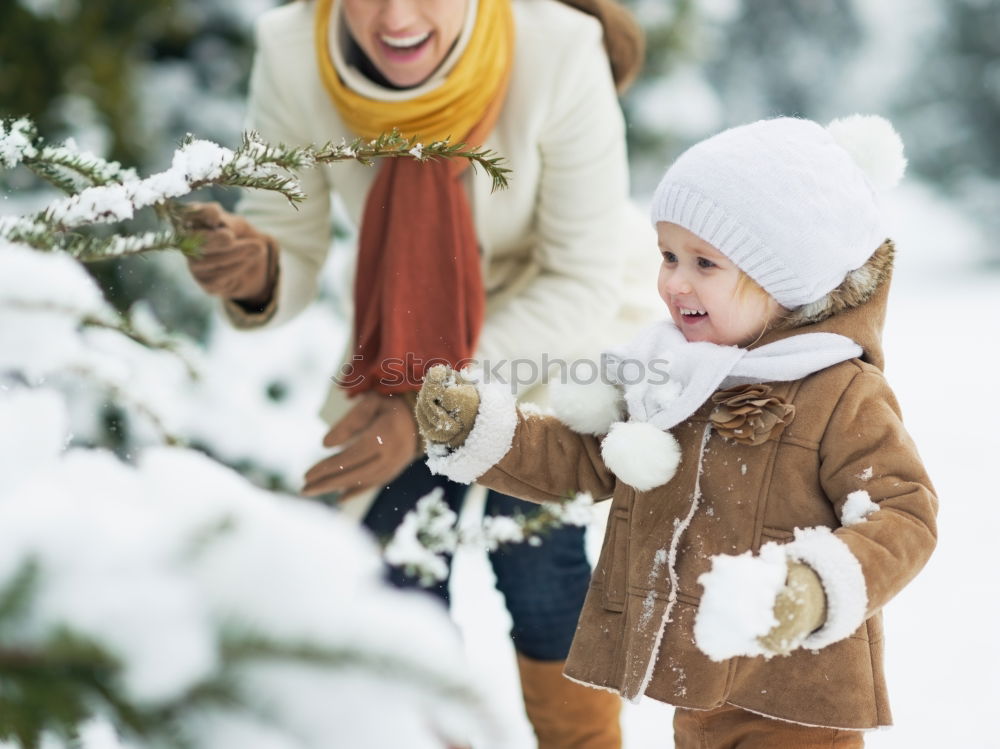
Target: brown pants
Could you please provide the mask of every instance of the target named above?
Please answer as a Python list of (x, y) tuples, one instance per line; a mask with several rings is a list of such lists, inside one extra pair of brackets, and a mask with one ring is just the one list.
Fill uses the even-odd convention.
[(676, 708), (674, 717), (675, 749), (861, 749), (864, 745), (864, 732), (801, 725), (765, 717), (728, 705), (708, 711), (701, 711)]

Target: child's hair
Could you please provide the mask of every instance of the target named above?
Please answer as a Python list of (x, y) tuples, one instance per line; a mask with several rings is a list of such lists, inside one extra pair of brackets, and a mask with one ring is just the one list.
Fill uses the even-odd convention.
[(735, 295), (738, 300), (743, 301), (752, 296), (759, 296), (770, 297), (767, 291), (755, 281), (745, 272), (741, 269), (737, 269), (739, 274), (735, 290)]
[[(734, 296), (741, 302), (751, 298), (761, 298), (774, 299), (767, 291), (743, 270), (737, 269), (739, 275), (734, 291)], [(779, 304), (777, 317), (767, 322), (757, 334), (756, 339), (764, 335), (767, 331), (775, 328), (784, 327), (787, 310)]]

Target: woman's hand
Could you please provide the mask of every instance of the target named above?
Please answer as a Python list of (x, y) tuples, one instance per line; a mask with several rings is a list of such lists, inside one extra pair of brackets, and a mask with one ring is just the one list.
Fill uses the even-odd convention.
[(458, 448), (463, 444), (474, 426), (480, 402), (479, 395), (474, 385), (463, 379), (459, 373), (443, 365), (436, 365), (428, 370), (416, 402), (415, 415), (422, 436), (429, 443), (445, 444), (452, 448)]
[(194, 203), (189, 205), (184, 218), (185, 223), (204, 239), (199, 257), (187, 257), (190, 271), (197, 282), (207, 293), (255, 306), (266, 305), (273, 295), (277, 275), (278, 249), (274, 238), (258, 231), (246, 220), (223, 210), (218, 203)]
[(344, 500), (369, 489), (387, 485), (407, 467), (420, 453), (417, 428), (410, 403), (405, 396), (366, 392), (358, 397), (355, 406), (328, 431), (323, 441), (325, 447), (341, 446), (341, 450), (319, 462), (307, 471), (302, 495), (310, 496), (332, 492), (340, 492), (339, 500)]

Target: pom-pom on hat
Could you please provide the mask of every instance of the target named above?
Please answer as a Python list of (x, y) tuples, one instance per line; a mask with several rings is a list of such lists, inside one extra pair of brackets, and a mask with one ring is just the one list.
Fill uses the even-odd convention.
[(666, 172), (654, 195), (651, 213), (652, 222), (668, 221), (684, 227), (717, 248), (786, 308), (794, 308), (817, 301), (839, 285), (849, 272), (862, 266), (885, 239), (878, 190), (898, 184), (906, 168), (902, 141), (890, 123), (882, 117), (855, 115), (831, 122), (826, 128), (810, 120), (789, 118), (763, 120), (724, 131), (687, 149)]

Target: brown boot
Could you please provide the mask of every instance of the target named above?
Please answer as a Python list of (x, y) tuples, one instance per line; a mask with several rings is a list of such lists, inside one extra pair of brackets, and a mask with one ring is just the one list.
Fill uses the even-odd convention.
[(538, 749), (621, 749), (621, 732), (619, 718), (621, 699), (617, 694), (583, 685), (572, 681), (563, 675), (564, 661), (538, 661), (517, 653), (517, 660), (526, 712), (538, 740)]

